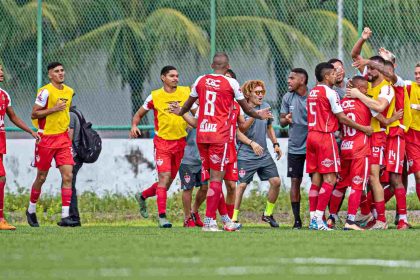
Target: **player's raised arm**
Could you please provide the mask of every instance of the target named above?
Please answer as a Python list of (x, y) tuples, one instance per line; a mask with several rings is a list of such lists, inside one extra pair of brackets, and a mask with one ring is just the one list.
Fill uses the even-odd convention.
[(265, 108), (257, 111), (248, 104), (245, 99), (241, 99), (243, 100), (237, 100), (237, 101), (245, 113), (249, 116), (254, 118), (263, 120), (267, 119), (272, 118), (272, 115), (270, 109), (272, 108)]
[(372, 32), (369, 27), (365, 27), (360, 38), (358, 40), (353, 47), (351, 51), (351, 56), (353, 59), (354, 60), (358, 58), (361, 54), (362, 48), (365, 42), (366, 41), (371, 37), (372, 33)]

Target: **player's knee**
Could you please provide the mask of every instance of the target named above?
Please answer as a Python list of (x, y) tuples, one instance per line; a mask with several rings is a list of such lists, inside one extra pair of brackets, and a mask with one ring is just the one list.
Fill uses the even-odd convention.
[(235, 182), (230, 182), (226, 184), (226, 189), (227, 193), (234, 193), (236, 190), (236, 186)]
[(203, 184), (200, 189), (201, 191), (206, 192), (207, 192), (208, 188), (208, 184)]
[(72, 172), (66, 172), (62, 174), (62, 178), (63, 184), (67, 185), (69, 184), (71, 185), (73, 177), (73, 176)]
[(47, 176), (47, 174), (43, 173), (39, 173), (38, 175), (37, 173), (36, 181), (41, 184), (45, 183)]
[(271, 181), (271, 186), (276, 188), (280, 188), (281, 182), (280, 178), (278, 177), (274, 177), (276, 178), (273, 178), (269, 181)]

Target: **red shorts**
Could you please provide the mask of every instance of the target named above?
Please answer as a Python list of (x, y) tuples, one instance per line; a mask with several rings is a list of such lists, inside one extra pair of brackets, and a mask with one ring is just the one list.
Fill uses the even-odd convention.
[(384, 155), (385, 151), (386, 143), (386, 136), (385, 132), (375, 132), (371, 137), (372, 152), (370, 157), (369, 160), (370, 164), (379, 165), (385, 165)]
[(343, 159), (341, 163), (341, 171), (339, 172), (338, 181), (336, 188), (341, 189), (351, 186), (352, 189), (359, 190), (364, 190), (368, 181), (369, 177), (370, 170), (369, 157), (365, 156), (367, 157), (352, 159), (346, 159), (348, 160)]
[(388, 137), (387, 139), (386, 154), (386, 171), (399, 174), (402, 174), (403, 166), (404, 162), (405, 148), (405, 140), (403, 137), (399, 136), (394, 136), (392, 137)]
[(0, 177), (2, 177), (6, 176), (5, 167), (4, 169), (3, 160), (3, 154), (0, 154)]
[(226, 166), (229, 162), (229, 151), (227, 143), (223, 144), (197, 143), (197, 144), (201, 159), (203, 168), (208, 170), (212, 169), (216, 171), (224, 171)]
[(55, 148), (40, 146), (36, 144), (35, 149), (35, 166), (39, 170), (44, 171), (48, 171), (51, 166), (52, 159), (54, 159), (57, 167), (64, 165), (74, 165), (73, 154), (72, 146), (67, 147)]
[(334, 133), (325, 133), (314, 131), (308, 132), (307, 143), (306, 166), (307, 173), (312, 173), (317, 172), (322, 174), (331, 173), (338, 173), (340, 170), (340, 160), (337, 143), (333, 134)]
[(406, 140), (406, 152), (408, 163), (409, 170), (409, 174), (413, 173), (418, 172), (420, 171), (420, 131), (416, 131), (412, 129), (410, 129), (407, 133), (405, 138)]
[(178, 140), (166, 140), (159, 137), (155, 135), (154, 142), (155, 149), (154, 152), (155, 162), (158, 173), (169, 172), (171, 173), (171, 178), (175, 179), (181, 164), (182, 159), (184, 155), (184, 151), (186, 144), (185, 137)]
[(239, 180), (238, 175), (237, 161), (231, 163), (228, 163), (226, 166), (226, 172), (224, 178), (224, 180), (232, 181), (236, 181), (235, 182)]

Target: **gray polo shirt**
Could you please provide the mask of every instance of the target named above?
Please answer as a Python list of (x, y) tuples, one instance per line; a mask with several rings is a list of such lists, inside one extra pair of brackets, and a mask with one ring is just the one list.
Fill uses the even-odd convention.
[(292, 124), (289, 125), (288, 137), (288, 152), (291, 154), (306, 154), (306, 141), (308, 132), (307, 123), (307, 110), (306, 105), (307, 96), (301, 96), (297, 93), (293, 92), (288, 92), (283, 96), (280, 113), (286, 114), (292, 113)]
[(182, 161), (183, 164), (192, 165), (197, 165), (201, 166), (201, 160), (199, 154), (198, 148), (196, 142), (196, 129), (190, 129), (188, 133), (186, 140), (187, 142), (187, 146), (185, 147), (184, 154)]
[[(264, 150), (264, 151), (262, 156), (257, 156), (249, 145), (238, 141), (239, 145), (238, 150), (238, 160), (247, 161), (258, 160), (263, 159), (270, 156), (267, 147), (267, 126), (272, 125), (272, 119), (267, 120), (263, 120), (255, 119), (253, 123), (250, 127), (245, 134), (249, 139), (259, 144)], [(268, 103), (263, 102), (260, 106), (257, 106), (253, 109), (258, 110), (270, 107)], [(251, 117), (245, 114), (244, 115), (245, 120), (247, 120)]]
[(341, 87), (333, 86), (333, 89), (336, 91), (340, 98), (340, 100), (343, 99), (346, 93), (346, 87), (349, 80), (348, 78), (344, 78), (344, 87)]

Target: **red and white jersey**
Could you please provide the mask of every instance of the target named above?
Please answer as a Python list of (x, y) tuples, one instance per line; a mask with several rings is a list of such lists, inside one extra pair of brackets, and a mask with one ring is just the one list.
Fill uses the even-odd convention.
[[(342, 128), (343, 140), (341, 146), (341, 157), (344, 159), (352, 159), (365, 157), (370, 155), (371, 151), (370, 139), (367, 135), (360, 131), (350, 127), (343, 125)], [(358, 99), (348, 98), (344, 98), (341, 102), (341, 106), (345, 115), (352, 120), (357, 123), (364, 126), (369, 126), (371, 121), (372, 116), (371, 111), (363, 102)]]
[(231, 117), (233, 108), (234, 100), (242, 100), (244, 97), (236, 80), (219, 74), (208, 74), (199, 77), (193, 85), (190, 96), (199, 98), (199, 111), (197, 129), (197, 143), (228, 143), (230, 138), (231, 122)]
[(338, 130), (338, 118), (334, 115), (343, 111), (340, 104), (340, 99), (336, 91), (325, 85), (316, 85), (310, 92), (307, 98), (307, 107), (308, 115), (307, 119), (308, 123), (308, 131), (315, 131), (327, 133), (332, 133)]
[(5, 123), (4, 119), (6, 114), (6, 109), (11, 106), (11, 100), (9, 95), (7, 92), (0, 88), (0, 154), (5, 154), (6, 152), (6, 140), (5, 127)]

